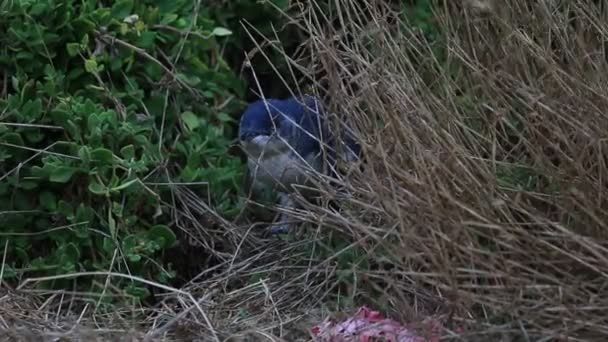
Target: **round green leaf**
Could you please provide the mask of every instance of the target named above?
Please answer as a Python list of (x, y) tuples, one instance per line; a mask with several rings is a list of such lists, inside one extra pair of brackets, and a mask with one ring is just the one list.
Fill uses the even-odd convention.
[(17, 145), (21, 146), (24, 145), (24, 141), (21, 136), (17, 133), (7, 133), (2, 136), (0, 141), (2, 140), (10, 144)]
[(125, 147), (121, 148), (120, 152), (124, 159), (129, 160), (134, 158), (135, 156), (135, 149), (133, 145), (131, 144), (132, 145), (123, 146)]
[(193, 113), (189, 111), (187, 111), (183, 113), (182, 112), (181, 117), (182, 119), (188, 128), (188, 129), (192, 131), (193, 130), (200, 126), (200, 121), (198, 117)]
[(90, 73), (94, 73), (98, 71), (98, 65), (95, 59), (87, 59), (85, 62), (85, 70)]
[(95, 149), (90, 152), (90, 156), (92, 160), (101, 162), (109, 164), (113, 164), (113, 153), (109, 149), (103, 148), (98, 148), (96, 149)]
[(150, 291), (146, 288), (142, 286), (139, 286), (131, 284), (125, 288), (126, 292), (127, 293), (137, 298), (142, 299), (147, 297), (150, 295)]
[(133, 9), (133, 1), (131, 0), (124, 0), (120, 1), (116, 1), (112, 7), (111, 15), (116, 19), (120, 19), (121, 20), (130, 15)]
[(67, 51), (69, 56), (73, 57), (77, 55), (80, 51), (80, 44), (78, 43), (68, 43), (66, 46)]
[(93, 180), (90, 184), (89, 183), (88, 190), (92, 193), (98, 195), (105, 195), (106, 193), (106, 187), (100, 184)]
[(80, 252), (78, 247), (73, 243), (68, 243), (59, 248), (57, 252), (61, 254), (60, 258), (62, 262), (63, 263), (67, 263), (76, 264), (79, 260), (80, 256)]
[(49, 179), (51, 182), (62, 183), (67, 183), (72, 177), (77, 170), (76, 168), (65, 166), (60, 166), (55, 168), (51, 171)]
[(149, 239), (156, 240), (161, 244), (161, 248), (167, 248), (172, 247), (175, 243), (177, 239), (175, 234), (168, 226), (164, 225), (154, 225), (148, 232)]

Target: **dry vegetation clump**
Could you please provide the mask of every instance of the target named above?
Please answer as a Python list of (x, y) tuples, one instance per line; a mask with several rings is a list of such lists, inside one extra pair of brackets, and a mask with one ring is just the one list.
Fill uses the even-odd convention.
[[(252, 226), (223, 222), (234, 244), (235, 253), (190, 281), (181, 289), (162, 288), (156, 308), (139, 311), (148, 339), (248, 340), (307, 340), (307, 329), (331, 310), (363, 304), (386, 310), (394, 319), (415, 320), (436, 312), (449, 315), (448, 328), (466, 327), (462, 340), (602, 340), (608, 336), (604, 290), (608, 284), (608, 241), (606, 205), (608, 111), (608, 66), (604, 44), (608, 34), (606, 8), (593, 2), (534, 2), (522, 0), (491, 4), (481, 11), (469, 2), (446, 1), (437, 13), (442, 33), (440, 41), (430, 45), (417, 31), (410, 29), (385, 1), (340, 1), (336, 12), (322, 13), (313, 1), (305, 4), (295, 21), (311, 34), (300, 59), (289, 59), (296, 71), (306, 73), (334, 111), (348, 117), (361, 139), (365, 153), (365, 165), (342, 179), (342, 193), (326, 191), (340, 206), (308, 205), (293, 215), (309, 223), (308, 234), (291, 241), (259, 240)], [(191, 217), (206, 216), (205, 201), (190, 195), (183, 203)], [(456, 333), (446, 330), (446, 337), (458, 338)]]
[(144, 336), (145, 331), (134, 328), (133, 322), (125, 318), (130, 313), (118, 312), (106, 314), (92, 315), (94, 310), (93, 305), (83, 305), (68, 292), (46, 296), (44, 300), (37, 296), (12, 290), (1, 289), (0, 294), (0, 341), (134, 341), (141, 340)]
[[(386, 300), (385, 304), (403, 313), (420, 299), (435, 298), (458, 324), (472, 324), (469, 336), (496, 333), (511, 337), (543, 338), (605, 339), (608, 334), (605, 309), (608, 304), (601, 294), (608, 284), (606, 153), (608, 129), (608, 62), (604, 45), (608, 30), (606, 7), (600, 2), (534, 2), (522, 0), (489, 5), (490, 12), (456, 2), (445, 2), (437, 12), (443, 37), (432, 46), (417, 32), (407, 30), (383, 1), (346, 1), (335, 15), (344, 28), (330, 32), (318, 12), (309, 11), (312, 58), (334, 108), (349, 116), (365, 141), (366, 169), (348, 180), (352, 198), (349, 211), (325, 212), (322, 219), (352, 238), (373, 259), (381, 257), (390, 260), (390, 270), (374, 267), (357, 269), (360, 301)], [(363, 284), (375, 290), (365, 292)]]

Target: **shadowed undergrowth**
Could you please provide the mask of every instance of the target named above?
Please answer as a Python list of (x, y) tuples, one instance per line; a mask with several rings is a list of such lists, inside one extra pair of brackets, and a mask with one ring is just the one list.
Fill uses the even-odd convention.
[[(221, 340), (241, 334), (265, 340), (306, 340), (306, 328), (329, 312), (365, 304), (381, 309), (397, 319), (414, 320), (435, 313), (450, 315), (448, 328), (467, 327), (463, 340), (537, 340), (544, 338), (581, 340), (602, 339), (608, 335), (602, 292), (607, 284), (606, 202), (606, 109), (606, 55), (603, 45), (608, 27), (603, 7), (589, 3), (512, 1), (508, 4), (470, 1), (459, 4), (448, 2), (437, 8), (438, 39), (431, 44), (426, 35), (403, 22), (406, 18), (381, 1), (345, 1), (329, 12), (308, 1), (294, 20), (309, 36), (300, 53), (287, 59), (294, 70), (309, 76), (299, 84), (311, 84), (332, 111), (350, 119), (364, 147), (365, 165), (342, 179), (343, 194), (326, 188), (325, 196), (340, 205), (304, 204), (305, 209), (292, 213), (307, 223), (305, 232), (289, 240), (261, 240), (255, 227), (241, 219), (232, 223), (211, 214), (206, 199), (182, 186), (175, 189), (176, 218), (189, 233), (205, 243), (202, 250), (213, 251), (220, 240), (231, 253), (216, 253), (218, 261), (179, 289), (156, 287), (158, 304), (134, 310), (135, 315), (115, 313), (111, 319), (97, 312), (98, 321), (124, 328), (131, 317), (151, 337)], [(52, 314), (82, 312), (82, 321), (91, 320), (94, 305), (78, 302), (68, 306), (68, 293), (52, 295), (45, 303), (27, 299), (30, 306)], [(46, 330), (69, 331), (57, 323)], [(2, 319), (16, 311), (3, 308)], [(210, 226), (199, 218), (213, 220)], [(222, 232), (207, 229), (217, 225)], [(267, 44), (265, 50), (279, 47)]]

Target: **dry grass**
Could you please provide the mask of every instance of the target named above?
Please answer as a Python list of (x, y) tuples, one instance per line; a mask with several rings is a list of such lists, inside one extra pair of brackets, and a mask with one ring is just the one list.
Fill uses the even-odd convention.
[[(608, 336), (607, 299), (602, 294), (608, 283), (606, 159), (608, 65), (603, 44), (608, 35), (606, 9), (589, 2), (513, 0), (507, 4), (479, 1), (451, 2), (438, 13), (445, 36), (445, 59), (438, 59), (417, 32), (407, 31), (385, 1), (340, 1), (340, 10), (326, 17), (310, 2), (294, 21), (311, 34), (303, 55), (292, 66), (310, 76), (333, 110), (346, 115), (360, 135), (366, 155), (365, 169), (353, 171), (343, 183), (346, 196), (327, 191), (340, 205), (340, 210), (313, 204), (294, 214), (307, 222), (313, 233), (293, 241), (259, 240), (250, 225), (235, 225), (215, 217), (225, 228), (223, 254), (218, 254), (219, 262), (179, 290), (170, 291), (153, 309), (139, 309), (138, 314), (147, 317), (141, 329), (156, 339), (247, 340), (243, 336), (269, 341), (308, 339), (305, 330), (343, 299), (351, 305), (366, 303), (386, 310), (396, 319), (411, 320), (436, 312), (449, 314), (452, 326), (468, 326), (464, 340), (603, 340)], [(45, 325), (43, 305), (13, 294), (0, 304), (0, 322), (5, 330), (19, 325), (8, 323), (7, 315), (18, 321), (18, 312), (30, 313), (30, 323), (64, 332), (63, 324)], [(182, 191), (178, 206), (184, 222), (209, 215), (203, 200)], [(205, 232), (205, 224), (185, 224), (212, 250), (220, 232)], [(329, 232), (338, 233), (349, 243), (341, 248), (327, 247)], [(364, 258), (351, 260), (347, 270), (338, 261), (356, 250)], [(341, 28), (331, 28), (328, 22), (340, 23)], [(340, 281), (346, 270), (350, 282)]]
[(586, 339), (606, 337), (606, 320), (602, 313), (608, 305), (600, 297), (607, 283), (606, 217), (606, 135), (608, 131), (606, 86), (608, 78), (604, 41), (608, 31), (605, 11), (590, 2), (531, 2), (523, 0), (485, 7), (494, 11), (481, 16), (479, 9), (451, 2), (439, 14), (446, 36), (446, 60), (436, 60), (429, 47), (415, 32), (398, 31), (394, 14), (381, 2), (347, 2), (338, 14), (346, 32), (323, 31), (312, 15), (314, 63), (325, 72), (326, 90), (335, 107), (348, 114), (366, 140), (367, 170), (350, 181), (353, 199), (353, 210), (325, 217), (373, 254), (380, 249), (391, 257), (393, 268), (388, 272), (376, 269), (360, 270), (360, 278), (376, 285), (395, 308), (408, 307), (408, 293), (426, 293), (443, 303), (458, 321), (480, 324), (472, 330), (478, 334), (496, 331), (516, 336)]

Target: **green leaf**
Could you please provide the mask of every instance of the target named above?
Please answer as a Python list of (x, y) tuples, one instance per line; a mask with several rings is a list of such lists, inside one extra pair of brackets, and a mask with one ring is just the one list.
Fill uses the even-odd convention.
[[(97, 26), (94, 22), (89, 19), (85, 17), (81, 17), (76, 19), (72, 22), (73, 32), (88, 33), (94, 31), (97, 27)], [(103, 9), (98, 10), (102, 12)], [(104, 23), (100, 23), (101, 26)]]
[(143, 299), (149, 296), (150, 296), (150, 291), (146, 288), (142, 286), (138, 286), (133, 284), (130, 284), (130, 285), (126, 287), (125, 292), (130, 295), (140, 299)]
[(81, 159), (82, 163), (86, 165), (87, 164), (89, 163), (91, 158), (90, 155), (90, 150), (88, 146), (81, 146), (78, 150), (77, 154), (80, 159)]
[(111, 211), (111, 207), (108, 211), (108, 228), (113, 239), (114, 238), (115, 240), (116, 236), (116, 221), (112, 215)]
[(76, 211), (75, 218), (75, 222), (89, 222), (93, 220), (95, 216), (95, 212), (91, 207), (87, 206), (83, 203), (82, 204), (81, 202)]
[(21, 261), (25, 262), (29, 261), (29, 255), (25, 249), (21, 247), (16, 247), (15, 249), (15, 253), (17, 256)]
[(144, 145), (148, 144), (148, 138), (146, 136), (139, 134), (135, 136), (134, 137), (133, 139), (140, 145)]
[(90, 113), (87, 119), (87, 127), (89, 131), (91, 131), (96, 128), (101, 124), (101, 121), (99, 117), (96, 113)]
[(50, 174), (49, 180), (52, 182), (61, 183), (67, 183), (72, 177), (77, 170), (76, 168), (65, 166), (59, 166), (52, 170)]
[(89, 59), (85, 60), (85, 70), (90, 73), (96, 73), (98, 70), (98, 65), (95, 59)]
[(198, 117), (193, 113), (189, 111), (188, 111), (181, 113), (181, 118), (186, 125), (190, 131), (192, 131), (198, 127), (200, 126), (200, 121)]
[(27, 190), (31, 190), (37, 188), (39, 183), (27, 181), (20, 181), (18, 184), (18, 188)]
[(142, 32), (140, 37), (136, 45), (141, 48), (147, 49), (153, 47), (155, 42), (156, 36), (156, 32), (152, 32), (148, 31), (146, 32)]
[(3, 141), (7, 143), (15, 145), (22, 146), (24, 145), (24, 142), (21, 136), (17, 133), (6, 133), (0, 137), (0, 141)]
[(235, 121), (230, 115), (224, 112), (220, 112), (217, 116), (217, 117), (219, 121), (227, 123), (227, 122), (231, 122)]
[(84, 34), (81, 40), (80, 45), (82, 49), (86, 49), (87, 48), (90, 41), (89, 36), (88, 34)]
[(46, 191), (41, 193), (39, 197), (40, 205), (45, 209), (49, 211), (54, 212), (57, 208), (57, 200), (54, 194), (50, 192)]
[[(61, 253), (61, 258), (63, 263), (70, 263), (74, 264), (77, 263), (80, 257), (80, 252), (78, 247), (73, 243), (68, 243), (65, 245), (61, 247), (64, 247), (57, 251)], [(63, 249), (63, 251), (59, 250)]]
[(125, 160), (130, 160), (134, 158), (135, 156), (135, 149), (133, 145), (132, 144), (130, 145), (124, 146), (120, 151), (121, 154)]
[(114, 58), (110, 63), (110, 68), (112, 71), (116, 71), (120, 69), (121, 68), (123, 64), (123, 60), (119, 58)]
[(137, 262), (141, 261), (142, 258), (141, 255), (137, 254), (128, 254), (126, 255), (129, 260), (129, 261), (133, 262)]
[(66, 46), (67, 51), (69, 56), (73, 57), (78, 55), (78, 54), (80, 51), (80, 44), (78, 43), (68, 43)]
[(14, 76), (11, 76), (11, 84), (13, 88), (14, 91), (19, 91), (20, 89), (20, 82), (18, 78)]
[(131, 254), (135, 252), (135, 249), (138, 243), (138, 239), (136, 235), (131, 234), (123, 238), (121, 243), (122, 247), (124, 253)]
[(195, 75), (191, 75), (189, 76), (183, 73), (177, 73), (176, 75), (178, 79), (179, 79), (184, 82), (193, 87), (197, 86), (201, 81), (200, 77), (199, 77)]
[(161, 79), (163, 75), (164, 71), (163, 70), (158, 64), (154, 63), (146, 63), (144, 66), (147, 75), (153, 80), (157, 81)]
[(164, 225), (156, 225), (151, 227), (147, 234), (149, 238), (159, 242), (161, 244), (161, 248), (167, 248), (171, 247), (175, 244), (177, 239), (175, 234), (168, 226)]
[(162, 21), (161, 19), (161, 24), (163, 25), (167, 25), (173, 22), (178, 19), (178, 15), (174, 13), (170, 13), (165, 15), (164, 14)]
[(84, 69), (83, 69), (79, 67), (73, 67), (67, 74), (67, 79), (70, 80), (74, 80), (81, 76), (85, 73)]
[(111, 124), (112, 126), (116, 126), (117, 122), (117, 113), (113, 110), (107, 110), (109, 111), (105, 111), (99, 114), (99, 117), (102, 122), (107, 122)]
[(42, 100), (39, 98), (36, 99), (27, 101), (23, 106), (21, 110), (21, 114), (24, 118), (37, 120), (40, 116), (42, 113)]
[(70, 203), (66, 202), (67, 201), (60, 200), (58, 204), (58, 212), (62, 215), (67, 217), (73, 215), (73, 212), (74, 210)]
[(123, 0), (121, 1), (117, 1), (112, 7), (111, 15), (116, 19), (122, 20), (123, 19), (132, 13), (133, 7), (133, 1), (131, 0)]
[(108, 238), (104, 238), (102, 244), (102, 248), (107, 254), (111, 254), (115, 249), (115, 246), (114, 241)]
[(185, 182), (192, 182), (196, 181), (199, 175), (199, 169), (196, 169), (188, 165), (187, 166), (183, 168), (181, 173), (180, 176), (181, 180)]
[(45, 139), (45, 135), (39, 131), (33, 131), (31, 132), (27, 132), (25, 133), (25, 137), (28, 141), (29, 142), (35, 144), (39, 143)]
[(187, 167), (192, 167), (190, 168), (198, 169), (201, 165), (201, 153), (198, 153), (198, 151), (194, 151), (196, 152), (190, 154), (188, 158)]
[(88, 189), (91, 193), (98, 195), (105, 195), (107, 192), (107, 190), (105, 186), (101, 184), (94, 180), (91, 180), (89, 184)]
[(190, 3), (190, 1), (186, 0), (157, 0), (156, 3), (161, 13), (177, 13), (186, 3)]
[(232, 31), (222, 27), (215, 27), (211, 33), (211, 34), (215, 36), (227, 36), (232, 34)]
[(103, 148), (98, 148), (91, 151), (90, 154), (91, 159), (100, 162), (110, 164), (114, 163), (113, 162), (113, 153), (109, 149)]
[(34, 4), (29, 11), (30, 11), (29, 14), (33, 16), (37, 16), (45, 12), (48, 8), (48, 4), (41, 2)]
[(31, 53), (27, 51), (20, 51), (15, 54), (15, 59), (20, 60), (24, 60), (28, 61), (33, 59), (34, 57), (35, 56)]

